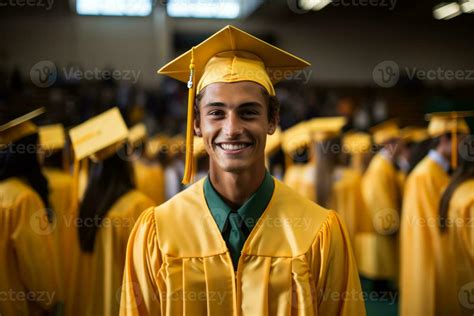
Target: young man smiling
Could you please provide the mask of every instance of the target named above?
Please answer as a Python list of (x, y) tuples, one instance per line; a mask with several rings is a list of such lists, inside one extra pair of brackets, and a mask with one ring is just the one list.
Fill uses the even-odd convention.
[(264, 153), (267, 135), (274, 133), (278, 122), (278, 105), (270, 74), (272, 70), (296, 71), (308, 66), (307, 62), (262, 41), (232, 26), (228, 26), (162, 68), (160, 72), (184, 82), (188, 81), (189, 92), (186, 166), (184, 183), (189, 181), (193, 172), (192, 159), (192, 134), (203, 138), (210, 160), (209, 176), (191, 186), (162, 205), (145, 211), (134, 228), (129, 240), (121, 301), (122, 315), (319, 315), (365, 315), (365, 310), (356, 265), (346, 230), (335, 212), (324, 209), (299, 195), (274, 178), (265, 170)]

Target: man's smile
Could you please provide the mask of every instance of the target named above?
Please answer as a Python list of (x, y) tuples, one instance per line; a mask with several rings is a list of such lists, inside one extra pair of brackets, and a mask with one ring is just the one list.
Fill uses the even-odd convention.
[(253, 145), (253, 143), (251, 142), (239, 142), (234, 141), (232, 142), (218, 142), (217, 141), (216, 146), (228, 154), (237, 154), (241, 153), (245, 150)]

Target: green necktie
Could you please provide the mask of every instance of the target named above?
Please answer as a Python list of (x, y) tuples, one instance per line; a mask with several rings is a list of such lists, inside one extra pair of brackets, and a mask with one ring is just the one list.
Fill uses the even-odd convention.
[(233, 211), (229, 215), (230, 231), (229, 235), (228, 244), (233, 263), (234, 270), (237, 270), (238, 263), (242, 249), (246, 240), (246, 237), (241, 228), (243, 222), (242, 218), (237, 212)]

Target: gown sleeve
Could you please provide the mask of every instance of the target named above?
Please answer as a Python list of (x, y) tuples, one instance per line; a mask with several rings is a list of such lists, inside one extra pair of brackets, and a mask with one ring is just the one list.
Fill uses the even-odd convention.
[(344, 225), (336, 212), (331, 211), (326, 221), (317, 236), (312, 246), (312, 273), (315, 279), (316, 285), (316, 294), (318, 298), (317, 305), (318, 315), (366, 315), (364, 297), (362, 292), (357, 268), (348, 233)]
[(33, 194), (26, 193), (19, 198), (15, 208), (19, 216), (19, 221), (13, 234), (12, 239), (14, 246), (18, 264), (18, 271), (24, 285), (27, 290), (34, 293), (46, 293), (48, 298), (40, 300), (36, 302), (42, 309), (49, 310), (57, 303), (57, 297), (56, 293), (58, 284), (58, 270), (54, 259), (52, 233), (53, 229), (48, 222), (44, 206), (39, 197)]
[(154, 215), (154, 208), (149, 208), (140, 216), (131, 233), (128, 242), (121, 296), (120, 315), (161, 315), (161, 303), (156, 281), (162, 262), (161, 256), (158, 245)]

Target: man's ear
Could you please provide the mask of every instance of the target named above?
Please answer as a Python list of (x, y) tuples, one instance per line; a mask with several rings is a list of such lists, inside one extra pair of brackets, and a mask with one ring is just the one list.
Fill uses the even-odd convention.
[(267, 133), (269, 135), (273, 135), (276, 130), (279, 123), (279, 114), (275, 114), (274, 116), (269, 122)]
[(201, 137), (202, 137), (202, 135), (200, 125), (200, 120), (199, 118), (195, 118), (194, 121), (194, 132), (196, 136)]

